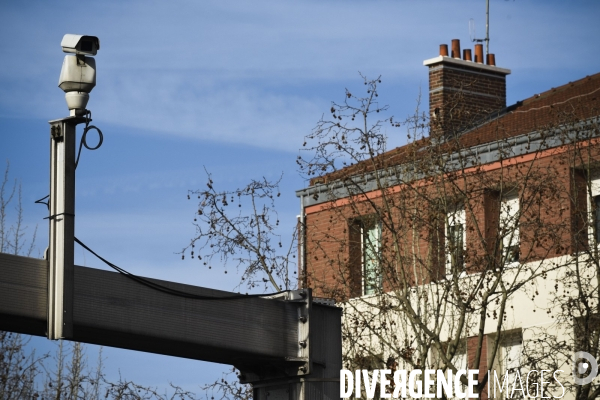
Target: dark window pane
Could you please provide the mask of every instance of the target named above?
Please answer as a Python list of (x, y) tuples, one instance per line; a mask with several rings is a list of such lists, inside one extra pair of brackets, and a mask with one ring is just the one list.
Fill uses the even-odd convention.
[(456, 224), (448, 227), (449, 241), (449, 248), (451, 259), (451, 266), (454, 268), (462, 269), (464, 262), (464, 224)]
[(600, 243), (600, 196), (596, 196), (593, 198), (594, 204), (594, 208), (593, 212), (594, 218), (594, 236), (596, 240), (596, 243)]

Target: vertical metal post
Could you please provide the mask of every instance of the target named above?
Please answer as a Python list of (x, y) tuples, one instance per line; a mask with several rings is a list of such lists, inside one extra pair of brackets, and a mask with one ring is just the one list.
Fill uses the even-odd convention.
[[(258, 400), (339, 400), (340, 372), (342, 365), (342, 348), (341, 325), (342, 310), (334, 306), (334, 302), (323, 299), (313, 301), (311, 289), (296, 290), (284, 295), (287, 301), (298, 302), (298, 294), (304, 299), (304, 303), (298, 308), (298, 325), (297, 329), (299, 343), (298, 356), (285, 358), (290, 364), (282, 376), (282, 370), (266, 370), (253, 374), (261, 377), (253, 382), (253, 399)], [(243, 375), (249, 375), (253, 371), (241, 371)]]
[(489, 54), (489, 9), (489, 0), (487, 0), (486, 5), (486, 39), (485, 37), (486, 45), (486, 55)]
[(72, 338), (73, 283), (74, 261), (74, 229), (75, 207), (75, 168), (76, 146), (76, 125), (85, 121), (82, 117), (73, 116), (57, 120), (51, 121), (50, 162), (49, 232), (48, 273), (48, 317), (47, 338), (52, 339)]

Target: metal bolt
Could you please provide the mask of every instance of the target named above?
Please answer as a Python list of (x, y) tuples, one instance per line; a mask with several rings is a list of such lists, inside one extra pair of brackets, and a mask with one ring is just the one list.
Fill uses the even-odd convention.
[(306, 341), (300, 341), (299, 344), (302, 348), (306, 348), (307, 344)]
[(51, 135), (54, 139), (56, 141), (61, 141), (62, 139), (62, 134), (60, 125), (54, 125), (52, 126), (51, 127)]
[(302, 323), (306, 323), (307, 322), (307, 318), (306, 316), (301, 316), (299, 319)]

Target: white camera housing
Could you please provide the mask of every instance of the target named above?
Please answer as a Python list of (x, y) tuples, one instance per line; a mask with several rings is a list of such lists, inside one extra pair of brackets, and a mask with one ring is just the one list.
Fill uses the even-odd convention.
[(92, 56), (96, 55), (98, 50), (100, 49), (100, 45), (98, 37), (85, 35), (69, 34), (65, 34), (61, 42), (62, 50), (66, 53), (74, 53), (80, 55), (88, 55)]
[(66, 55), (64, 59), (59, 79), (59, 86), (63, 91), (68, 92), (76, 91), (88, 93), (92, 91), (96, 84), (96, 66), (95, 59), (91, 57)]
[(64, 91), (67, 104), (70, 111), (71, 115), (82, 115), (89, 100), (89, 94), (96, 85), (96, 66), (95, 59), (86, 55), (95, 55), (99, 47), (99, 41), (97, 37), (91, 36), (67, 34), (63, 38), (61, 45), (64, 52), (76, 54), (65, 56), (60, 74), (58, 86)]

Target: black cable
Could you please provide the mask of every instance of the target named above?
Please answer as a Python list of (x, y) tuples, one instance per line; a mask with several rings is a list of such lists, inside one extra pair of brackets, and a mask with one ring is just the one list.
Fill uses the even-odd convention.
[[(170, 288), (153, 282), (147, 279), (140, 277), (129, 272), (108, 261), (96, 253), (78, 239), (74, 238), (75, 241), (85, 249), (116, 271), (137, 282), (155, 290), (172, 295), (186, 298), (202, 300), (231, 300), (254, 297), (262, 297), (280, 294), (286, 292), (284, 291), (268, 294), (236, 295), (220, 297), (197, 295)], [(93, 125), (89, 125), (91, 118), (91, 112), (86, 110), (85, 119), (86, 117), (86, 125), (83, 131), (75, 163), (75, 168), (77, 168), (82, 148), (84, 146), (89, 150), (96, 150), (101, 147), (103, 140), (103, 135), (100, 129)], [(92, 147), (87, 144), (87, 133), (92, 129), (97, 131), (99, 139), (98, 144)], [(48, 199), (50, 195), (48, 195), (34, 202), (37, 204), (45, 204), (49, 209), (49, 203), (42, 200)], [(56, 217), (57, 216), (51, 216), (44, 219)]]
[(34, 204), (42, 204), (46, 205), (49, 210), (49, 202), (44, 202), (43, 200), (49, 199), (50, 195), (46, 195), (46, 196), (35, 201)]
[(256, 297), (261, 297), (277, 295), (286, 292), (284, 291), (268, 294), (242, 294), (220, 297), (198, 295), (185, 292), (167, 287), (151, 281), (145, 278), (133, 274), (108, 261), (96, 253), (78, 239), (74, 238), (75, 242), (94, 255), (110, 267), (129, 278), (152, 289), (175, 296), (200, 300), (232, 300)]
[[(93, 125), (89, 125), (91, 118), (91, 111), (86, 110), (85, 116), (86, 120), (86, 125), (83, 131), (80, 141), (79, 149), (77, 155), (75, 163), (75, 170), (78, 164), (82, 149), (84, 147), (89, 150), (96, 150), (100, 148), (103, 143), (103, 134), (100, 129)], [(93, 129), (97, 131), (98, 135), (98, 142), (96, 146), (89, 146), (87, 143), (87, 136), (88, 132)], [(34, 202), (36, 204), (45, 204), (49, 210), (49, 202), (45, 202), (42, 200), (49, 199), (50, 195), (44, 197), (39, 199)], [(47, 219), (51, 217), (47, 217), (43, 219)]]
[[(103, 140), (103, 135), (100, 129), (93, 125), (89, 125), (91, 118), (91, 111), (87, 110), (85, 115), (86, 119), (86, 125), (83, 131), (82, 136), (80, 140), (80, 143), (78, 152), (75, 163), (75, 169), (77, 167), (81, 153), (82, 147), (85, 146), (89, 150), (96, 150), (102, 146)], [(99, 140), (97, 145), (92, 147), (87, 144), (87, 136), (88, 132), (93, 129), (97, 131)]]

